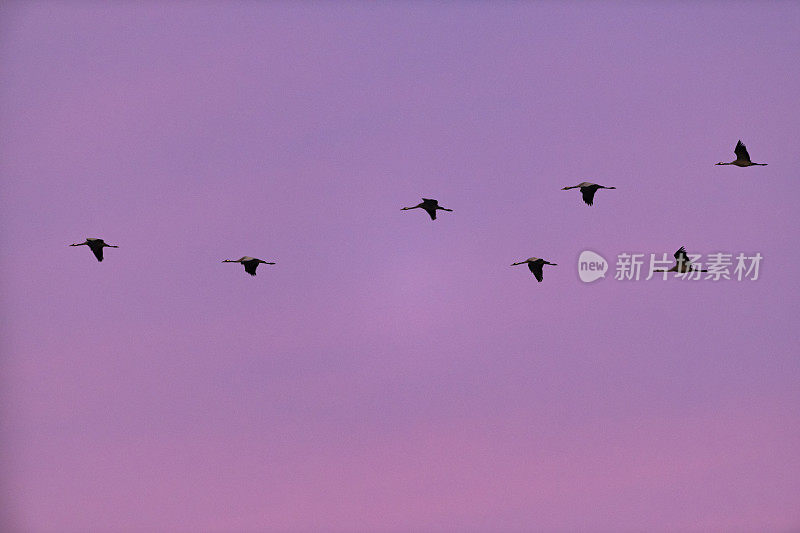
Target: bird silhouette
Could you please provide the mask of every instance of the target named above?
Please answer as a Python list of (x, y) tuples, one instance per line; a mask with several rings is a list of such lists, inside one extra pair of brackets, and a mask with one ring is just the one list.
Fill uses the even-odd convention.
[(432, 220), (436, 220), (436, 211), (439, 210), (449, 211), (452, 212), (453, 210), (442, 207), (438, 205), (438, 201), (434, 199), (430, 199), (422, 198), (423, 202), (415, 206), (411, 207), (404, 207), (400, 210), (407, 210), (419, 208), (424, 209), (429, 215)]
[(659, 269), (653, 270), (653, 272), (673, 272), (684, 273), (692, 271), (707, 272), (707, 270), (694, 268), (688, 256), (684, 247), (682, 246), (679, 250), (674, 253), (674, 257), (676, 260), (676, 265), (667, 270)]
[(608, 187), (589, 182), (583, 182), (577, 185), (565, 187), (561, 190), (567, 190), (575, 188), (579, 188), (582, 194), (583, 200), (587, 205), (592, 206), (593, 204), (593, 199), (595, 194), (598, 189), (614, 189), (617, 187)]
[(538, 282), (542, 282), (543, 278), (543, 265), (547, 264), (548, 265), (557, 266), (557, 264), (549, 262), (543, 259), (534, 257), (527, 258), (529, 259), (518, 262), (512, 264), (511, 266), (521, 265), (527, 263), (530, 270), (536, 278)]
[(733, 165), (741, 167), (758, 166), (765, 166), (768, 164), (756, 163), (752, 162), (745, 145), (739, 140), (734, 150), (736, 158), (733, 162), (719, 162), (715, 165)]
[(99, 262), (103, 262), (103, 247), (109, 247), (118, 248), (118, 246), (105, 243), (103, 239), (97, 238), (86, 238), (85, 242), (72, 244), (68, 246), (78, 246), (87, 245), (91, 250)]
[(241, 263), (244, 267), (245, 271), (252, 276), (256, 276), (256, 269), (259, 264), (268, 264), (273, 265), (277, 263), (271, 262), (267, 262), (260, 259), (248, 256), (244, 256), (236, 260), (223, 260), (222, 263), (226, 262)]

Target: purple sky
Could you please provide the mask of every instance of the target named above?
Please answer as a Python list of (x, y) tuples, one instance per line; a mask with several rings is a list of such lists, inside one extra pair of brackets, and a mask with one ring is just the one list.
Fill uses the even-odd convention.
[[(800, 106), (800, 3), (557, 3), (553, 2), (259, 3), (5, 2), (0, 9), (0, 180), (2, 239), (2, 530), (42, 532), (468, 531), (784, 531), (800, 529), (800, 386), (797, 216)], [(764, 256), (759, 281), (599, 281), (588, 286), (577, 279), (577, 255), (587, 247), (613, 260), (618, 252), (671, 253), (684, 244), (691, 253), (759, 252)], [(422, 211), (400, 212), (425, 195), (455, 210), (432, 223)], [(719, 167), (741, 137), (760, 168)], [(579, 192), (558, 190), (585, 180), (618, 187), (598, 193), (592, 209), (582, 204)], [(87, 249), (65, 246), (95, 236), (117, 245), (99, 264)], [(254, 279), (222, 260), (243, 255), (270, 260)], [(539, 284), (525, 268), (508, 266), (531, 255), (554, 261)]]

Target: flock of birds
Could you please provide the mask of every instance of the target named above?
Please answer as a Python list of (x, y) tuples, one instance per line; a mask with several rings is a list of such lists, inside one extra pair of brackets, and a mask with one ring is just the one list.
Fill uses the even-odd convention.
[[(766, 163), (758, 163), (752, 162), (745, 145), (739, 139), (734, 150), (736, 160), (729, 162), (719, 162), (715, 165), (734, 165), (739, 167), (760, 166), (766, 166)], [(708, 270), (700, 270), (693, 267), (684, 247), (674, 253), (676, 264), (668, 270), (654, 270), (654, 272), (671, 272), (684, 273), (694, 271), (704, 272)], [(589, 206), (593, 205), (595, 193), (600, 189), (615, 189), (615, 187), (609, 187), (589, 182), (583, 182), (577, 185), (565, 187), (561, 190), (579, 188), (584, 202)], [(512, 264), (511, 266), (526, 264), (539, 283), (543, 281), (543, 265), (558, 266), (542, 258), (531, 257)], [(440, 206), (436, 199), (422, 198), (422, 202), (414, 206), (401, 208), (401, 210), (424, 209), (432, 220), (436, 220), (438, 210), (452, 212), (453, 210)], [(104, 239), (96, 238), (86, 238), (85, 242), (72, 244), (68, 246), (88, 246), (98, 261), (103, 261), (103, 249), (107, 247), (112, 248), (118, 248), (118, 246), (105, 243)], [(236, 260), (226, 259), (221, 262), (239, 263), (243, 265), (246, 272), (252, 276), (256, 276), (256, 269), (261, 264), (273, 265), (277, 263), (248, 256), (244, 256)]]

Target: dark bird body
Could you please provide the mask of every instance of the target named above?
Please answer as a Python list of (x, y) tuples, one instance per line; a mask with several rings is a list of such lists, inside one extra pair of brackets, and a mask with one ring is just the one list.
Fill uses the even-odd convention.
[(442, 207), (438, 205), (438, 201), (434, 199), (427, 199), (423, 198), (421, 203), (415, 206), (411, 207), (404, 207), (400, 210), (407, 210), (419, 208), (424, 209), (429, 215), (432, 220), (436, 220), (436, 211), (439, 210), (449, 211), (452, 212), (453, 210)]
[(514, 263), (510, 266), (514, 266), (528, 263), (527, 264), (530, 270), (536, 278), (538, 282), (542, 282), (543, 278), (543, 265), (547, 264), (548, 265), (557, 266), (557, 264), (549, 262), (543, 259), (534, 257), (531, 257), (526, 260)]
[(244, 256), (239, 259), (235, 260), (224, 260), (221, 262), (232, 262), (241, 263), (244, 267), (245, 271), (252, 276), (256, 276), (256, 270), (259, 264), (268, 264), (273, 265), (277, 263), (271, 262), (267, 262), (260, 259), (255, 258), (248, 256)]
[(587, 205), (592, 206), (593, 204), (593, 199), (595, 194), (598, 189), (615, 189), (615, 187), (608, 187), (589, 182), (583, 182), (577, 185), (562, 188), (562, 190), (567, 190), (575, 188), (579, 188), (582, 194), (583, 200)]
[(734, 150), (736, 157), (734, 161), (726, 163), (724, 162), (719, 162), (715, 165), (734, 165), (739, 167), (760, 166), (765, 166), (768, 164), (755, 163), (751, 161), (750, 157), (745, 145), (739, 140)]
[(91, 250), (99, 262), (103, 262), (103, 247), (109, 247), (118, 248), (118, 246), (106, 244), (103, 239), (97, 238), (86, 238), (86, 241), (82, 243), (75, 243), (68, 246), (78, 246), (87, 245)]
[(653, 272), (672, 272), (683, 273), (695, 271), (703, 272), (707, 272), (707, 270), (703, 269), (702, 270), (694, 268), (688, 256), (684, 247), (682, 247), (674, 253), (674, 257), (676, 260), (676, 265), (665, 271), (661, 269), (653, 270)]

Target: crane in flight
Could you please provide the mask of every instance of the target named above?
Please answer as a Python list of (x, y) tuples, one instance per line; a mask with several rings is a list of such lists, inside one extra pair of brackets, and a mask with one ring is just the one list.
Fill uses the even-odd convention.
[(726, 162), (719, 162), (715, 165), (734, 165), (739, 167), (760, 166), (765, 166), (768, 164), (756, 163), (752, 162), (745, 145), (739, 140), (734, 150), (736, 157), (735, 161), (724, 163)]
[(245, 271), (252, 276), (256, 276), (256, 269), (259, 264), (268, 264), (273, 265), (277, 263), (271, 262), (267, 262), (260, 259), (248, 256), (244, 256), (236, 260), (223, 260), (222, 263), (226, 262), (241, 263), (244, 267)]
[(400, 210), (407, 210), (419, 208), (424, 209), (429, 215), (432, 220), (436, 220), (436, 210), (442, 210), (452, 212), (453, 210), (442, 207), (438, 205), (438, 201), (434, 199), (427, 199), (423, 198), (421, 203), (415, 206), (411, 207), (404, 207)]
[(527, 258), (529, 259), (518, 262), (512, 264), (511, 266), (521, 265), (527, 263), (529, 269), (533, 274), (536, 278), (538, 282), (542, 282), (543, 278), (543, 265), (547, 264), (548, 265), (557, 266), (557, 264), (549, 262), (543, 259), (534, 257)]
[(674, 253), (674, 257), (676, 260), (676, 264), (667, 270), (659, 269), (653, 270), (653, 272), (675, 272), (682, 273), (699, 271), (700, 272), (707, 272), (707, 269), (698, 269), (693, 266), (686, 252), (685, 247), (682, 246), (679, 250)]
[(582, 194), (583, 200), (587, 205), (592, 206), (593, 204), (593, 199), (595, 194), (598, 189), (614, 189), (617, 187), (608, 187), (589, 182), (583, 182), (577, 185), (565, 187), (561, 190), (567, 190), (575, 188), (579, 188)]
[(68, 246), (78, 246), (87, 245), (91, 250), (99, 262), (103, 262), (103, 247), (109, 247), (118, 248), (118, 246), (114, 245), (107, 244), (103, 239), (97, 238), (86, 238), (85, 242), (72, 244)]

